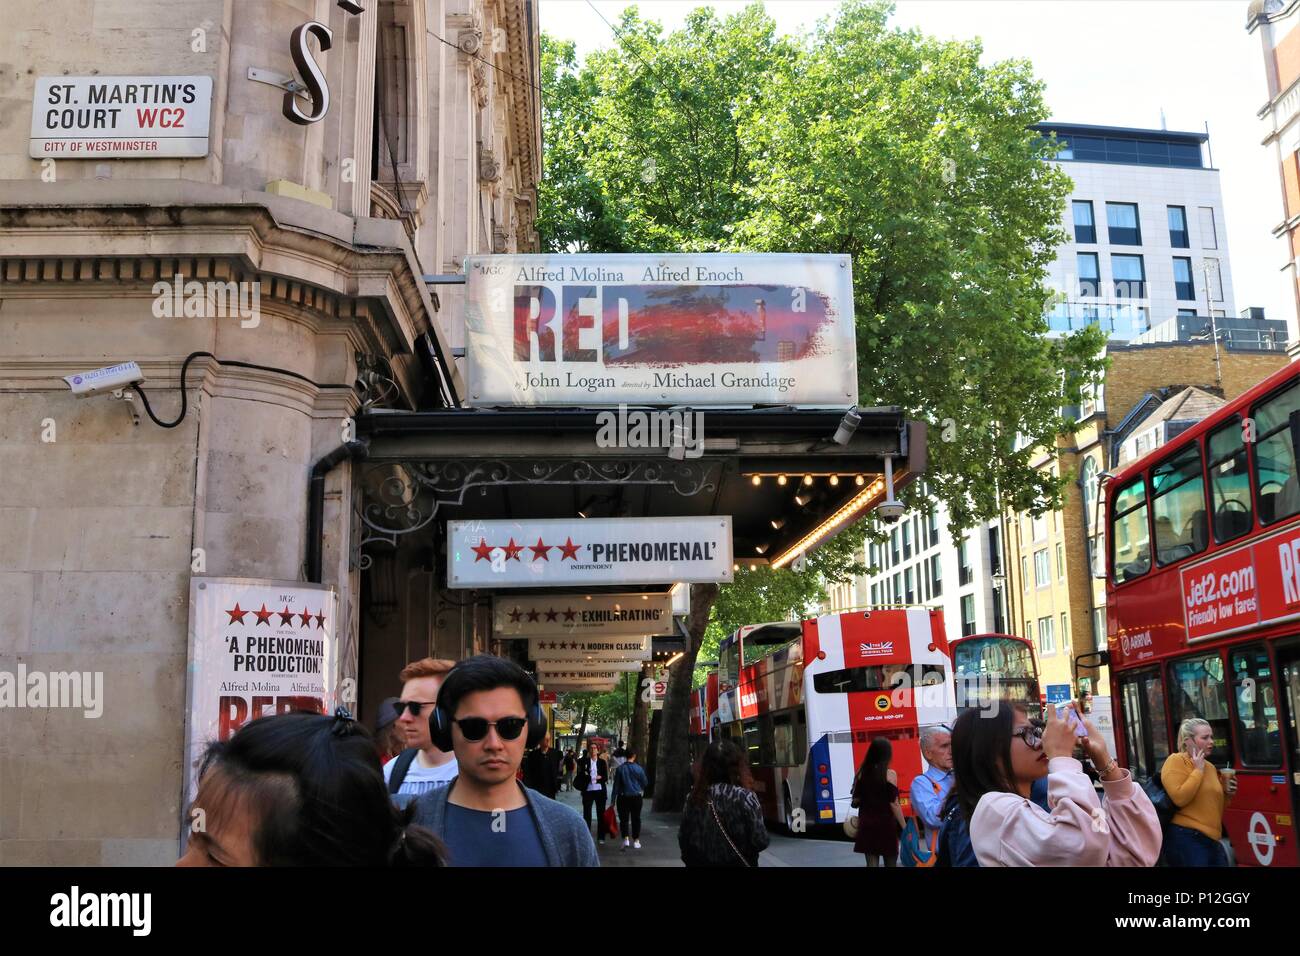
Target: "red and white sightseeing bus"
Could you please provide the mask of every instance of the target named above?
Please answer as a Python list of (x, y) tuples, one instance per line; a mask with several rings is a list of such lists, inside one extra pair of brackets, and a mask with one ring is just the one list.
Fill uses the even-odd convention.
[(1118, 472), (1106, 485), (1108, 658), (1112, 669), (1112, 700), (1119, 757), (1141, 779), (1157, 773), (1175, 744), (1180, 721), (1195, 716), (1210, 722), (1216, 743), (1209, 761), (1236, 771), (1239, 789), (1225, 810), (1224, 824), (1239, 865), (1296, 865), (1300, 784), (1300, 494), (1295, 457), (1300, 440), (1300, 366), (1290, 365), (1145, 457)]
[(746, 627), (720, 644), (717, 698), (717, 723), (711, 736), (728, 736), (745, 748), (766, 818), (792, 829), (799, 815), (808, 827), (842, 824), (849, 814), (852, 782), (873, 737), (889, 737), (904, 813), (911, 814), (908, 796), (911, 780), (924, 769), (917, 730), (925, 725), (950, 723), (956, 715), (952, 669), (941, 611), (913, 608), (862, 610), (825, 615), (808, 620)]

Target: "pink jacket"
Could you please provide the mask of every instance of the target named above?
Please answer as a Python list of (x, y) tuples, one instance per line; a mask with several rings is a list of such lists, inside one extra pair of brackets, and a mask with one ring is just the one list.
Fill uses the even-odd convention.
[(1120, 779), (1102, 782), (1106, 798), (1103, 805), (1078, 761), (1071, 757), (1056, 757), (1049, 761), (1048, 794), (1050, 814), (1016, 793), (988, 792), (979, 801), (969, 827), (973, 849), (981, 866), (1154, 866), (1163, 841), (1156, 811), (1143, 790), (1134, 784), (1128, 770)]

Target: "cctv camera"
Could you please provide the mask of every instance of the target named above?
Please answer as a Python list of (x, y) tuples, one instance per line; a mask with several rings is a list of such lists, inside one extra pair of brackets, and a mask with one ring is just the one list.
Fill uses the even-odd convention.
[(70, 387), (74, 397), (81, 398), (120, 389), (133, 384), (144, 381), (144, 377), (136, 361), (63, 377)]
[(895, 523), (902, 517), (905, 511), (905, 507), (899, 502), (895, 500), (890, 500), (882, 502), (876, 507), (875, 512), (881, 520), (890, 523)]

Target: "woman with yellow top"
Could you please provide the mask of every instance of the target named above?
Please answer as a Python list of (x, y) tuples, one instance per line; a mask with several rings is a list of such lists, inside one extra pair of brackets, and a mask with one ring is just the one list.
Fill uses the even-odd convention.
[(1224, 774), (1206, 759), (1213, 748), (1213, 733), (1210, 723), (1194, 716), (1180, 724), (1177, 739), (1178, 751), (1167, 758), (1161, 770), (1161, 782), (1177, 809), (1165, 839), (1164, 850), (1169, 865), (1191, 867), (1226, 867), (1228, 863), (1221, 842), (1224, 806), (1238, 788), (1234, 773)]

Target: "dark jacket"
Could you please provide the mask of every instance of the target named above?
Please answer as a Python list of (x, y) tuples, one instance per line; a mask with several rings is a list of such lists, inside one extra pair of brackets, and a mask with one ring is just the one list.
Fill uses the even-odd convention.
[(543, 753), (538, 747), (527, 752), (522, 761), (523, 779), (524, 785), (551, 798), (555, 797), (558, 788), (559, 764), (559, 753), (553, 747)]
[[(575, 788), (580, 792), (586, 791), (591, 779), (591, 758), (583, 755), (577, 762), (574, 783)], [(608, 782), (608, 761), (602, 757), (598, 757), (597, 762), (596, 778), (603, 788)]]
[(757, 866), (760, 852), (769, 845), (770, 840), (764, 824), (762, 808), (756, 793), (742, 787), (728, 784), (715, 784), (708, 790), (712, 804), (697, 805), (688, 797), (678, 836), (682, 860), (688, 866)]

